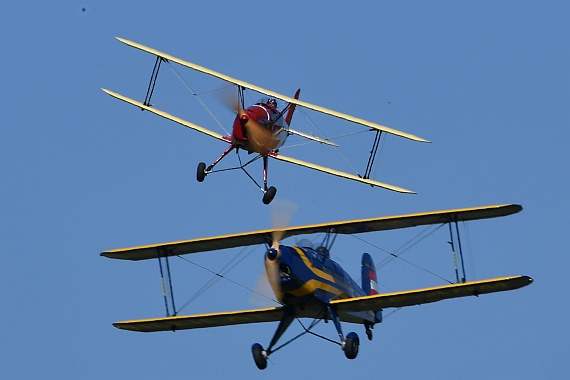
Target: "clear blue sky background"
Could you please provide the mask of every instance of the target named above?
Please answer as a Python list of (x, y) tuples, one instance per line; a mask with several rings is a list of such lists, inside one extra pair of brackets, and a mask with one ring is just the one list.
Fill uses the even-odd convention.
[[(5, 378), (269, 378), (276, 379), (353, 378), (564, 378), (570, 376), (567, 285), (569, 208), (568, 187), (570, 100), (570, 6), (564, 1), (327, 2), (283, 1), (200, 2), (89, 1), (9, 2), (0, 11), (1, 66), (0, 213), (2, 332), (0, 342), (0, 377)], [(399, 310), (376, 327), (374, 341), (363, 340), (358, 358), (350, 362), (336, 345), (307, 336), (275, 354), (266, 372), (256, 370), (249, 348), (254, 341), (267, 345), (276, 324), (251, 325), (169, 333), (141, 334), (113, 329), (114, 320), (164, 316), (158, 267), (154, 262), (131, 263), (100, 258), (99, 253), (108, 249), (252, 230), (270, 227), (270, 208), (261, 204), (261, 193), (239, 172), (210, 176), (201, 185), (194, 180), (196, 163), (212, 161), (224, 148), (224, 144), (110, 98), (99, 89), (103, 86), (143, 100), (154, 58), (119, 43), (114, 36), (124, 37), (287, 95), (302, 87), (302, 99), (425, 137), (434, 143), (423, 144), (387, 136), (375, 167), (376, 179), (418, 191), (417, 195), (398, 194), (272, 161), (269, 181), (278, 188), (277, 198), (295, 202), (298, 206), (292, 225), (500, 203), (522, 203), (524, 212), (507, 218), (469, 223), (464, 240), (469, 280), (525, 273), (536, 280), (531, 286), (512, 292), (449, 301)], [(247, 288), (253, 288), (262, 266), (263, 247), (192, 255), (191, 261), (215, 271), (239, 254), (246, 257), (225, 276)], [(221, 132), (165, 66), (154, 99), (189, 120)], [(404, 254), (407, 260), (452, 281), (454, 276), (446, 229), (441, 229)], [(249, 290), (222, 279), (181, 313), (249, 309)], [(443, 284), (442, 279), (396, 259), (378, 270), (382, 292)], [(213, 275), (179, 258), (173, 261), (175, 293), (180, 306)], [(332, 256), (358, 279), (361, 252), (368, 250), (379, 263), (387, 253), (349, 237), (338, 239)], [(308, 113), (297, 114), (292, 126), (327, 136), (360, 130), (358, 126)], [(284, 153), (350, 171), (336, 149), (312, 145), (284, 150)], [(393, 252), (419, 232), (411, 229), (360, 236), (376, 246)], [(372, 138), (367, 135), (365, 141), (339, 140), (342, 154), (362, 173)], [(179, 67), (190, 83), (207, 90), (200, 78)], [(233, 116), (212, 103), (218, 117), (228, 126)], [(316, 330), (334, 339), (334, 326), (322, 324)], [(364, 338), (362, 326), (344, 325), (345, 332), (354, 329)], [(262, 164), (256, 163), (251, 172), (259, 178)], [(183, 103), (165, 102), (184, 93)], [(301, 331), (295, 324), (287, 336)]]

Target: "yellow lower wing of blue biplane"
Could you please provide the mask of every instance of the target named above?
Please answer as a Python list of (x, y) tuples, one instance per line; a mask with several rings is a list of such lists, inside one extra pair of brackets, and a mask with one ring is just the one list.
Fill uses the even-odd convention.
[(381, 294), (346, 299), (334, 300), (330, 303), (340, 312), (355, 312), (371, 310), (378, 310), (388, 308), (398, 308), (435, 302), (448, 299), (492, 293), (517, 289), (529, 285), (533, 281), (531, 277), (525, 276), (513, 276), (509, 277), (498, 278), (460, 283), (428, 288)]
[[(335, 308), (341, 317), (345, 313), (403, 307), (424, 304), (453, 298), (471, 296), (518, 289), (532, 283), (532, 278), (525, 276), (513, 276), (509, 277), (498, 278), (412, 290), (331, 301), (331, 306)], [(193, 315), (122, 321), (112, 324), (117, 328), (131, 331), (142, 332), (175, 331), (180, 330), (215, 327), (233, 325), (279, 321), (285, 311), (282, 307), (269, 308)], [(299, 318), (323, 318), (322, 310), (312, 307), (295, 310), (295, 316)]]

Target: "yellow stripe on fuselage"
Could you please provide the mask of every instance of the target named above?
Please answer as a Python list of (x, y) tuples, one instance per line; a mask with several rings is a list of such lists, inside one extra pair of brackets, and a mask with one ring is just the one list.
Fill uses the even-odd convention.
[(331, 282), (335, 282), (333, 276), (322, 270), (313, 267), (313, 266), (310, 260), (306, 255), (304, 251), (297, 247), (290, 247), (292, 248), (297, 252), (299, 256), (303, 261), (303, 262), (307, 268), (311, 270), (315, 275)]
[(334, 294), (343, 298), (349, 297), (346, 293), (337, 287), (321, 280), (325, 280), (338, 285), (333, 276), (330, 274), (320, 269), (314, 267), (304, 251), (297, 247), (292, 247), (297, 253), (305, 265), (314, 275), (318, 277), (317, 279), (312, 279), (306, 282), (297, 289), (293, 291), (287, 292), (293, 295), (299, 297), (305, 296), (314, 292), (315, 290), (320, 289)]
[[(311, 279), (303, 284), (302, 286), (297, 289), (293, 291), (289, 291), (288, 293), (294, 296), (298, 297), (302, 297), (310, 294), (315, 292), (315, 290), (320, 289), (332, 293), (336, 295), (340, 295), (344, 294), (344, 292), (332, 285), (315, 279)], [(345, 298), (344, 296), (340, 298)]]

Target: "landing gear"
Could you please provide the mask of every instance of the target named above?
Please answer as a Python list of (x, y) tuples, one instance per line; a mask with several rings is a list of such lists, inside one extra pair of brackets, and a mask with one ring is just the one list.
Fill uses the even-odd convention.
[(256, 343), (252, 345), (252, 353), (256, 366), (261, 370), (265, 369), (267, 366), (267, 353), (259, 343)]
[(275, 196), (277, 191), (275, 187), (272, 186), (268, 188), (267, 185), (268, 160), (268, 156), (263, 156), (263, 187), (264, 195), (262, 200), (265, 205), (268, 205), (273, 200)]
[(349, 359), (353, 359), (357, 356), (359, 348), (359, 339), (358, 335), (354, 332), (350, 332), (345, 338), (343, 335), (340, 323), (340, 320), (334, 309), (328, 306), (328, 311), (331, 318), (339, 336), (341, 343), (342, 350), (344, 351), (345, 355)]
[(345, 356), (349, 359), (353, 359), (357, 356), (359, 348), (359, 339), (358, 335), (354, 332), (350, 332), (347, 336), (343, 344), (343, 349), (345, 353)]
[[(340, 325), (340, 320), (336, 311), (330, 306), (323, 310), (323, 313), (316, 316), (312, 324), (307, 328), (303, 326), (305, 331), (277, 347), (276, 346), (277, 342), (291, 323), (295, 318), (295, 313), (293, 307), (289, 306), (285, 306), (284, 313), (281, 318), (279, 325), (267, 349), (265, 349), (258, 343), (253, 344), (251, 348), (254, 361), (257, 367), (261, 370), (267, 368), (267, 360), (270, 355), (282, 348), (303, 335), (308, 333), (339, 345), (347, 358), (352, 360), (356, 358), (358, 354), (360, 343), (359, 337), (356, 332), (351, 332), (344, 336)], [(334, 341), (311, 331), (318, 321), (323, 320), (332, 320), (341, 342)], [(372, 325), (365, 325), (368, 332)]]
[(371, 341), (373, 337), (373, 334), (371, 329), (375, 326), (372, 325), (367, 323), (365, 323), (366, 334), (369, 341)]
[(197, 173), (196, 177), (198, 182), (203, 182), (206, 176), (206, 165), (204, 162), (200, 162), (198, 165), (197, 169)]
[(264, 204), (268, 205), (273, 200), (275, 196), (277, 191), (275, 187), (272, 186), (265, 190), (262, 201), (263, 201)]
[(232, 144), (209, 166), (207, 168), (205, 162), (200, 162), (198, 165), (197, 169), (197, 173), (196, 177), (198, 182), (203, 182), (207, 174), (212, 171), (212, 170), (216, 164), (230, 152), (235, 148)]

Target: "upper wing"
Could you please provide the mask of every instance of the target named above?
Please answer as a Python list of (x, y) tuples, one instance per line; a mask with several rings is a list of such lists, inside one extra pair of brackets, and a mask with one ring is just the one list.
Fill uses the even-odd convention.
[(499, 217), (513, 214), (522, 210), (521, 205), (509, 204), (447, 210), (403, 215), (353, 220), (316, 224), (278, 229), (272, 229), (188, 240), (111, 250), (101, 253), (102, 256), (118, 259), (135, 260), (141, 260), (167, 256), (171, 256), (261, 244), (265, 242), (270, 242), (272, 233), (278, 230), (283, 232), (283, 239), (291, 236), (333, 231), (342, 234), (351, 234), (404, 228), (422, 225), (438, 224), (450, 221), (465, 221)]
[(471, 296), (476, 296), (484, 294), (512, 290), (526, 286), (533, 282), (533, 278), (526, 276), (515, 276), (468, 282), (428, 288), (358, 297), (331, 301), (331, 304), (335, 306), (339, 312), (356, 312), (372, 310), (378, 310), (386, 308), (396, 308), (408, 306), (424, 304), (453, 298)]
[(316, 111), (369, 127), (378, 130), (416, 141), (423, 142), (430, 142), (420, 137), (369, 121), (309, 103), (271, 91), (249, 83), (239, 80), (204, 67), (178, 58), (132, 41), (117, 37), (118, 40), (130, 46), (141, 50), (192, 69), (215, 77), (236, 85), (250, 89), (266, 95), (272, 97)]
[(291, 163), (312, 169), (344, 178), (368, 184), (372, 186), (376, 186), (380, 187), (397, 192), (415, 194), (415, 192), (396, 186), (365, 178), (352, 174), (329, 168), (297, 159), (281, 155), (277, 153), (272, 153), (272, 152), (268, 154), (274, 158), (282, 161)]
[(231, 142), (228, 137), (223, 136), (217, 133), (205, 128), (172, 115), (166, 112), (160, 110), (153, 107), (148, 106), (140, 102), (127, 97), (112, 91), (105, 89), (101, 89), (106, 93), (118, 99), (147, 111), (151, 112), (169, 120), (173, 121), (189, 128), (196, 130), (214, 138), (228, 142)]
[(271, 308), (226, 312), (203, 314), (184, 316), (176, 316), (150, 319), (122, 321), (113, 323), (114, 326), (120, 329), (142, 332), (173, 331), (178, 330), (202, 328), (243, 324), (279, 321), (283, 314), (283, 310), (280, 306), (275, 308)]

